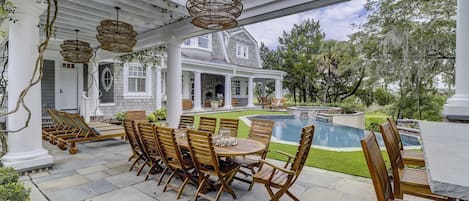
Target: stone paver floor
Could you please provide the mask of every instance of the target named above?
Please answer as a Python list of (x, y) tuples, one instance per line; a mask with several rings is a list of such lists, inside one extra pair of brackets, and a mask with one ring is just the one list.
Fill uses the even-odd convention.
[[(44, 141), (44, 145), (54, 157), (55, 164), (53, 168), (47, 171), (36, 172), (20, 177), (26, 186), (31, 188), (31, 201), (77, 201), (81, 200), (98, 201), (134, 201), (175, 200), (176, 193), (172, 191), (162, 192), (163, 185), (157, 187), (155, 179), (160, 175), (154, 175), (146, 182), (143, 175), (136, 177), (136, 170), (129, 172), (130, 164), (127, 160), (131, 150), (127, 143), (117, 140), (107, 140), (109, 141), (94, 142), (78, 145), (79, 153), (71, 156), (67, 151), (60, 150), (56, 147)], [(303, 201), (323, 201), (328, 200), (367, 201), (376, 200), (370, 179), (362, 178), (328, 171), (315, 168), (305, 167), (300, 177), (291, 190), (296, 195)], [(269, 200), (268, 194), (262, 185), (255, 185), (251, 192), (247, 191), (248, 184), (234, 180), (233, 187), (238, 197), (236, 200), (249, 201), (258, 201)], [(180, 201), (192, 200), (192, 196), (196, 189), (191, 185), (187, 185)], [(221, 200), (233, 200), (229, 194), (224, 193)], [(290, 200), (286, 195), (282, 200)]]

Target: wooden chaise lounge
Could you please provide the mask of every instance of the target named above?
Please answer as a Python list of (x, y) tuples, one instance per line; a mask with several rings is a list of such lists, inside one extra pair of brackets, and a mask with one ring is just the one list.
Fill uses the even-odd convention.
[(69, 154), (75, 154), (79, 151), (76, 146), (76, 143), (96, 141), (115, 138), (118, 137), (124, 138), (126, 134), (122, 126), (118, 129), (108, 130), (107, 131), (105, 127), (102, 131), (100, 128), (93, 128), (88, 125), (79, 114), (68, 114), (73, 123), (80, 131), (75, 134), (71, 135), (67, 135), (57, 136), (58, 147), (65, 150), (69, 146)]

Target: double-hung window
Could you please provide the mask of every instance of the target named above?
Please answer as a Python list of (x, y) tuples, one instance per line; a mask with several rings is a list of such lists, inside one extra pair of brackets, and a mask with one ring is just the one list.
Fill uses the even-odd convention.
[(241, 82), (239, 80), (235, 80), (233, 81), (232, 82), (232, 95), (240, 95), (241, 93)]
[(184, 40), (184, 45), (185, 47), (194, 48), (211, 51), (212, 48), (211, 43), (211, 35), (209, 34), (205, 34), (207, 35), (203, 35), (196, 37)]
[(249, 49), (247, 45), (241, 43), (237, 43), (236, 46), (236, 56), (239, 58), (248, 59), (249, 57)]
[(151, 79), (151, 74), (146, 67), (140, 64), (136, 63), (129, 63), (131, 64), (126, 64), (126, 66), (124, 69), (124, 74), (125, 80), (124, 85), (124, 95), (127, 96), (151, 96), (151, 91), (150, 87)]

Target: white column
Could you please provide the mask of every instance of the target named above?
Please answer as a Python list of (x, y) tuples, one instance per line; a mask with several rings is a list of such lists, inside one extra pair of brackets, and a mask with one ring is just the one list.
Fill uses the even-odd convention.
[(167, 74), (167, 85), (170, 86), (170, 90), (167, 91), (167, 110), (168, 108), (167, 116), (168, 122), (170, 127), (176, 128), (178, 125), (179, 119), (182, 112), (182, 85), (181, 81), (182, 77), (181, 56), (181, 50), (182, 40), (174, 37), (170, 37), (172, 38), (168, 41), (167, 52), (168, 57)]
[(195, 71), (194, 74), (194, 106), (193, 110), (197, 111), (201, 111), (202, 109), (201, 102), (202, 98), (201, 93), (201, 73), (197, 71)]
[[(8, 84), (8, 112), (14, 109), (21, 91), (28, 85), (33, 72), (38, 54), (37, 49), (39, 42), (39, 30), (37, 26), (39, 22), (39, 16), (44, 12), (45, 8), (43, 4), (39, 4), (31, 0), (13, 0), (16, 10), (14, 17), (17, 21), (9, 24), (9, 43)], [(17, 133), (9, 133), (8, 138), (8, 151), (6, 155), (2, 157), (2, 164), (7, 167), (12, 167), (17, 170), (28, 170), (51, 166), (53, 163), (53, 157), (49, 155), (47, 150), (42, 147), (41, 129), (42, 125), (41, 96), (41, 82), (32, 87), (24, 99), (26, 104), (32, 113), (28, 127)], [(24, 126), (28, 115), (25, 109), (20, 107), (19, 111), (13, 114), (7, 116), (7, 130), (16, 130)]]
[(99, 66), (97, 62), (93, 62), (88, 64), (88, 71), (89, 75), (88, 82), (89, 89), (88, 90), (88, 95), (90, 99), (90, 108), (89, 112), (90, 116), (98, 117), (99, 116), (103, 116), (103, 113), (100, 111), (99, 106), (99, 101), (100, 103), (99, 96)]
[(280, 79), (275, 79), (275, 96), (277, 99), (282, 98), (282, 80)]
[(162, 108), (162, 87), (161, 68), (157, 68), (156, 71), (156, 93), (155, 91), (156, 108), (157, 110)]
[(253, 77), (249, 77), (248, 80), (248, 103), (247, 107), (254, 107), (254, 102), (253, 104), (254, 96), (253, 98), (254, 94), (254, 86)]
[(183, 99), (190, 99), (190, 79), (189, 72), (183, 72), (182, 75), (183, 75), (182, 88)]
[(454, 118), (458, 120), (469, 120), (469, 78), (468, 80), (469, 72), (469, 58), (467, 55), (469, 52), (469, 6), (469, 1), (465, 0), (458, 0), (457, 5), (456, 40), (456, 53), (455, 82), (455, 88), (456, 90), (455, 95), (447, 100), (447, 103), (444, 107), (443, 115), (450, 119), (450, 120)]
[(231, 92), (231, 80), (232, 76), (230, 75), (225, 75), (225, 87), (224, 104), (225, 104), (224, 108), (229, 109), (233, 108), (232, 107), (232, 104), (231, 99), (232, 101)]

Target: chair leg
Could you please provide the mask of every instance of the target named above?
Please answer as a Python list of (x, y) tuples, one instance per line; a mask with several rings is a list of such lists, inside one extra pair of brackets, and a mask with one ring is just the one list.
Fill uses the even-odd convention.
[(175, 175), (176, 173), (176, 171), (173, 171), (166, 182), (165, 186), (164, 187), (163, 192), (165, 192), (169, 184)]
[(272, 190), (268, 184), (265, 184), (265, 187), (271, 198), (272, 196), (273, 198), (274, 194)]
[[(223, 184), (222, 184), (219, 189), (216, 195), (215, 200), (218, 201), (221, 195), (224, 190), (225, 185)], [(223, 180), (222, 182), (224, 182)]]
[(204, 178), (204, 180), (203, 178), (201, 182), (200, 182), (196, 192), (194, 195), (194, 196), (193, 200), (196, 201), (198, 200), (198, 195), (204, 186), (207, 179), (208, 178)]
[(165, 167), (165, 168), (162, 173), (158, 181), (158, 184), (156, 185), (160, 186), (163, 178), (167, 171), (168, 171), (168, 167)]
[(154, 164), (152, 164), (149, 170), (146, 175), (145, 180), (146, 181), (147, 181), (150, 175), (152, 170), (156, 167), (156, 163)]
[(233, 198), (234, 199), (238, 198), (237, 197), (234, 191), (230, 186), (225, 183), (225, 181), (222, 181), (222, 187), (224, 187), (226, 192), (230, 193)]
[(138, 170), (137, 175), (138, 177), (140, 175), (143, 169), (148, 163), (150, 161), (146, 160), (144, 162)]
[(186, 184), (189, 182), (189, 177), (186, 177), (183, 182), (178, 191), (176, 199), (179, 199), (181, 196)]
[(128, 162), (130, 162), (135, 156), (135, 154), (133, 152), (132, 155), (128, 158)]
[(130, 171), (132, 171), (135, 166), (137, 163), (142, 157), (142, 155), (139, 155), (137, 158), (132, 164), (129, 170)]
[(288, 190), (287, 189), (286, 193), (289, 197), (295, 201), (299, 201), (299, 199)]
[(281, 197), (287, 192), (288, 188), (289, 187), (285, 187), (279, 190), (279, 191), (274, 194), (274, 195), (271, 199), (271, 201), (276, 201), (280, 200)]

